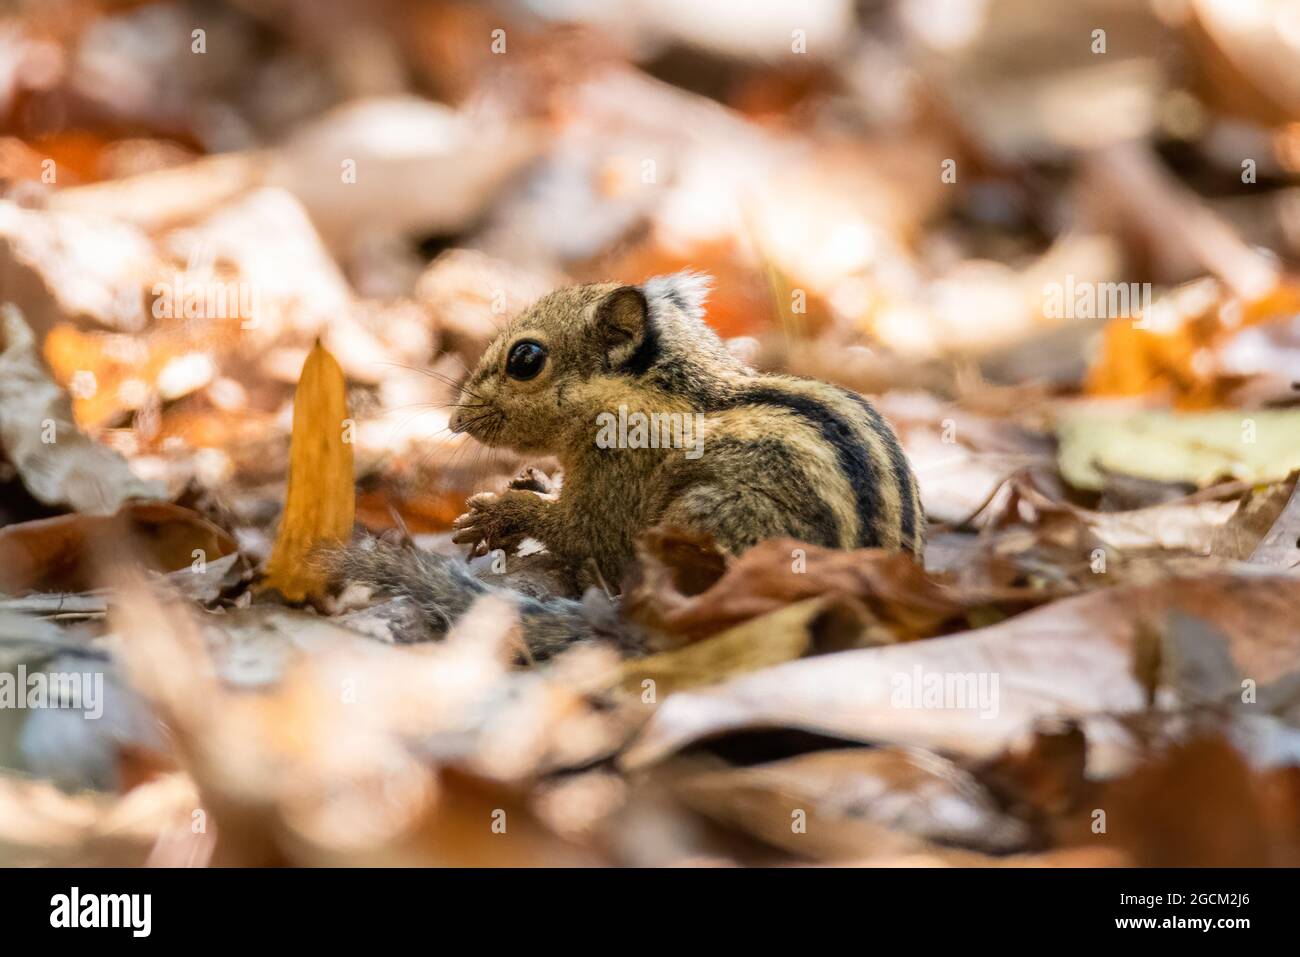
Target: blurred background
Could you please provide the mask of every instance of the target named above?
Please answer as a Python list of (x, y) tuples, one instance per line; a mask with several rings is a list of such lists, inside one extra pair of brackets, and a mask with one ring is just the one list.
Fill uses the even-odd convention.
[[(586, 705), (609, 660), (540, 675), (508, 669), (509, 613), (475, 619), (490, 646), (356, 643), (357, 623), (255, 602), (248, 583), (269, 556), (285, 500), (295, 384), (314, 342), (324, 343), (346, 374), (360, 526), (441, 547), (466, 498), (520, 466), (446, 430), (455, 383), (506, 318), (557, 285), (701, 269), (715, 278), (707, 320), (757, 367), (823, 378), (869, 393), (895, 426), (919, 476), (932, 529), (924, 573), (857, 552), (849, 579), (876, 617), (843, 648), (933, 637), (1006, 621), (1009, 650), (1005, 715), (1140, 713), (1158, 694), (1116, 649), (1148, 648), (1153, 629), (1195, 651), (1226, 636), (1245, 673), (1269, 681), (1293, 669), (1297, 596), (1258, 574), (1300, 563), (1300, 283), (1300, 3), (1295, 0), (191, 0), (3, 0), (0, 9), (0, 586), (0, 664), (97, 661), (108, 674), (109, 722), (64, 724), (57, 711), (1, 716), (0, 837), (0, 861), (553, 863), (571, 859), (640, 863), (769, 860), (773, 843), (808, 856), (788, 839), (788, 794), (819, 801), (840, 830), (813, 858), (869, 860), (958, 845), (946, 861), (1053, 848), (1056, 863), (1256, 863), (1295, 859), (1295, 711), (1261, 730), (1253, 767), (1220, 741), (1138, 768), (1109, 799), (1132, 810), (1118, 858), (1097, 850), (1088, 822), (1061, 809), (1100, 806), (1083, 784), (1084, 733), (1060, 728), (996, 771), (1024, 778), (1016, 805), (997, 781), (965, 776), (1005, 744), (993, 723), (889, 725), (858, 726), (857, 692), (880, 676), (835, 668), (859, 684), (766, 721), (876, 744), (919, 743), (947, 756), (921, 768), (902, 748), (871, 747), (764, 777), (700, 778), (687, 804), (767, 843), (760, 853), (700, 839), (699, 818), (658, 804), (677, 773), (633, 781), (607, 762), (649, 715), (634, 690), (631, 720)], [(87, 568), (103, 517), (124, 511), (189, 609), (166, 608), (121, 580), (107, 597)], [(798, 634), (769, 657), (674, 681), (699, 684), (817, 650), (813, 619), (795, 614), (735, 638)], [(937, 803), (913, 817), (862, 825), (864, 774), (883, 795), (960, 794), (961, 822)], [(779, 555), (771, 573), (740, 584), (773, 593), (736, 620), (705, 620), (709, 634), (840, 586), (797, 592)], [(543, 823), (506, 849), (479, 826), (510, 801)], [(1110, 726), (1086, 741), (1089, 776), (1133, 772)], [(384, 684), (384, 707), (339, 707), (336, 687), (362, 673)], [(225, 844), (189, 825), (200, 804), (223, 819)], [(754, 789), (770, 797), (780, 828), (753, 811)], [(935, 670), (955, 643), (918, 643)], [(165, 742), (135, 692), (168, 721)]]
[[(932, 0), (769, 2), (165, 2), (11, 1), (0, 27), (0, 283), (25, 316), (58, 383), (72, 390), (77, 423), (124, 452), (142, 475), (168, 484), (251, 488), (284, 475), (290, 389), (316, 335), (341, 359), (354, 391), (360, 472), (420, 531), (445, 527), (474, 479), (443, 455), (445, 413), (432, 409), (501, 320), (551, 286), (576, 280), (634, 280), (688, 266), (716, 277), (709, 321), (755, 362), (900, 397), (884, 402), (922, 468), (932, 515), (955, 521), (994, 486), (966, 473), (962, 500), (945, 502), (935, 470), (981, 439), (974, 417), (931, 456), (949, 408), (1030, 416), (1051, 396), (1121, 396), (1182, 408), (1253, 407), (1292, 402), (1300, 368), (1299, 298), (1283, 277), (1300, 248), (1300, 5), (1282, 0)], [(363, 497), (361, 519), (383, 526), (391, 509)], [(1004, 435), (1001, 455), (1042, 453)]]

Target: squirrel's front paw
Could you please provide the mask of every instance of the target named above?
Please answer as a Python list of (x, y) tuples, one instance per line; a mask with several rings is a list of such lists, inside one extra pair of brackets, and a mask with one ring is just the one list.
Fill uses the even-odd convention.
[(534, 467), (527, 467), (520, 472), (509, 484), (507, 488), (533, 492), (544, 497), (553, 498), (557, 497), (560, 489), (561, 479), (557, 476), (550, 476), (546, 473)]
[(476, 494), (467, 500), (468, 511), (453, 521), (453, 543), (485, 546), (482, 551), (500, 548), (511, 551), (527, 537), (534, 534), (533, 526), (537, 508), (543, 501), (533, 492), (512, 490), (499, 494), (488, 492)]

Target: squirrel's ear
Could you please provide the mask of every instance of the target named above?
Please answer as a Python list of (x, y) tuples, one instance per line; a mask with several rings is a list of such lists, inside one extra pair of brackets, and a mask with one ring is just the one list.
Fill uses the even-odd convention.
[(666, 304), (674, 307), (692, 319), (701, 320), (705, 314), (704, 306), (712, 285), (712, 277), (702, 272), (685, 270), (670, 275), (658, 276), (647, 280), (643, 286), (650, 312), (654, 314)]
[(647, 299), (642, 289), (636, 286), (622, 286), (610, 293), (597, 305), (594, 316), (594, 330), (610, 367), (622, 366), (633, 357), (646, 338), (649, 320)]

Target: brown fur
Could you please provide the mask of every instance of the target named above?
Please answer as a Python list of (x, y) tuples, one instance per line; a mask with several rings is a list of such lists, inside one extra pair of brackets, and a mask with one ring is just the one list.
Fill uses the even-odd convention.
[[(511, 551), (527, 537), (540, 541), (574, 582), (593, 565), (605, 582), (617, 586), (633, 554), (637, 536), (655, 524), (668, 523), (707, 534), (735, 554), (774, 536), (842, 548), (874, 546), (923, 554), (924, 524), (916, 482), (892, 432), (869, 403), (853, 393), (817, 381), (759, 374), (733, 357), (703, 320), (704, 278), (680, 273), (634, 286), (598, 283), (553, 291), (507, 325), (467, 378), (451, 425), (490, 445), (558, 457), (565, 471), (558, 495), (531, 473), (500, 494), (476, 494), (455, 526), (454, 541)], [(513, 594), (519, 607), (530, 658), (537, 660), (610, 629), (593, 624), (584, 604), (512, 588), (510, 577), (491, 587), (477, 579), (462, 562), (372, 542), (334, 557), (338, 576), (369, 582), (413, 599), (430, 631), (443, 633), (481, 593)], [(621, 405), (628, 415), (676, 413), (704, 423), (698, 456), (691, 448), (600, 447), (600, 415), (617, 415)], [(535, 378), (523, 380), (506, 374), (510, 351), (523, 339), (545, 346), (547, 357)], [(618, 635), (615, 642), (633, 651), (636, 636)], [(516, 572), (523, 573), (532, 559), (513, 559)]]
[[(564, 468), (564, 485), (557, 499), (518, 490), (472, 498), (469, 512), (458, 521), (456, 540), (511, 550), (527, 536), (541, 541), (553, 554), (577, 567), (592, 558), (607, 582), (616, 583), (632, 557), (634, 540), (649, 526), (666, 521), (711, 534), (725, 547), (737, 553), (766, 538), (787, 535), (819, 543), (848, 549), (867, 542), (920, 555), (925, 537), (916, 484), (891, 431), (860, 398), (817, 381), (759, 374), (732, 357), (702, 319), (703, 282), (695, 276), (681, 275), (653, 280), (641, 287), (595, 284), (557, 290), (514, 319), (491, 344), (466, 382), (452, 425), (487, 443), (557, 457)], [(702, 454), (694, 460), (681, 448), (598, 448), (596, 441), (600, 413), (617, 414), (621, 405), (631, 412), (705, 414)], [(505, 367), (511, 349), (523, 339), (538, 342), (549, 351), (541, 373), (526, 382), (509, 377)], [(871, 472), (875, 477), (865, 511), (860, 490)], [(860, 461), (853, 475), (842, 468), (846, 455)], [(840, 449), (827, 440), (827, 430), (844, 434)], [(912, 509), (912, 529), (903, 531), (904, 504)]]

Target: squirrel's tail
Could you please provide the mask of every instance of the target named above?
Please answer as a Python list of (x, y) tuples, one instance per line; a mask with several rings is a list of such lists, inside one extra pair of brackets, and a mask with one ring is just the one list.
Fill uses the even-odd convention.
[(584, 610), (583, 602), (565, 597), (537, 598), (509, 588), (496, 586), (479, 579), (465, 563), (455, 558), (378, 540), (370, 541), (334, 551), (323, 557), (334, 579), (359, 583), (412, 601), (431, 638), (442, 637), (479, 597), (490, 594), (501, 595), (516, 604), (529, 657), (534, 660), (545, 659), (574, 644), (598, 637)]

